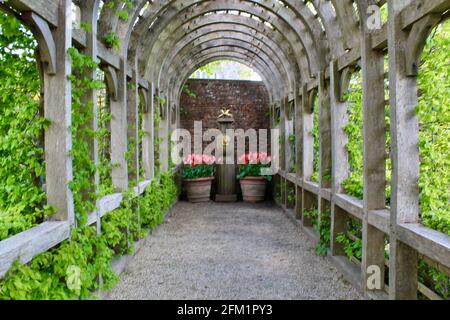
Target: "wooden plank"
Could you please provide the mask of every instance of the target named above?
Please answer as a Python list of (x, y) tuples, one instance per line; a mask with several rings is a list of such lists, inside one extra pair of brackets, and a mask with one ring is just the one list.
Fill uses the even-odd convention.
[(49, 250), (63, 241), (68, 239), (70, 234), (70, 224), (67, 222), (45, 222), (40, 225), (0, 242), (0, 278), (4, 277), (7, 272), (15, 261), (19, 259), (22, 264), (28, 263), (36, 256)]
[(44, 82), (45, 86), (44, 91), (44, 110), (45, 118), (51, 121), (49, 128), (45, 132), (46, 191), (49, 205), (58, 208), (58, 212), (50, 218), (51, 220), (64, 221), (68, 221), (73, 225), (75, 222), (73, 196), (72, 192), (68, 186), (73, 179), (73, 171), (72, 158), (70, 154), (72, 147), (72, 134), (71, 130), (72, 120), (72, 104), (71, 83), (68, 78), (71, 73), (71, 59), (68, 53), (68, 49), (72, 47), (72, 22), (69, 18), (71, 17), (71, 0), (60, 0), (61, 6), (59, 12), (60, 20), (60, 26), (54, 33), (54, 37), (56, 48), (57, 59), (56, 64), (57, 69), (55, 74), (49, 74), (44, 71)]
[(371, 42), (372, 49), (377, 50), (383, 50), (387, 48), (387, 24), (384, 24), (381, 30), (375, 32), (370, 36), (372, 37)]
[(391, 206), (390, 261), (389, 275), (390, 285), (390, 299), (395, 300), (404, 300), (417, 299), (417, 277), (418, 256), (415, 250), (397, 238), (397, 225), (407, 223), (419, 223), (419, 189), (418, 185), (420, 164), (418, 144), (419, 125), (415, 110), (418, 101), (417, 92), (417, 79), (406, 74), (405, 55), (407, 51), (408, 35), (402, 28), (401, 13), (404, 7), (409, 3), (405, 0), (388, 0), (388, 6), (390, 20), (388, 33), (389, 53), (389, 75), (390, 95), (392, 154), (392, 183)]
[(419, 20), (428, 14), (433, 13), (443, 13), (450, 8), (450, 0), (432, 0), (434, 1), (426, 0), (416, 0), (408, 6), (404, 8), (400, 15), (401, 25), (402, 29), (406, 29)]
[(332, 195), (331, 189), (327, 188), (323, 188), (321, 189), (320, 190), (320, 195), (321, 197), (329, 202), (331, 201)]
[(14, 8), (21, 11), (32, 11), (36, 13), (43, 18), (53, 26), (51, 27), (58, 27), (58, 1), (50, 0), (11, 0), (7, 3)]
[(363, 218), (363, 201), (360, 200), (348, 195), (344, 194), (336, 194), (332, 197), (336, 205), (356, 218), (360, 220), (364, 219)]
[(97, 216), (101, 217), (100, 218), (117, 209), (120, 207), (123, 200), (123, 195), (119, 193), (117, 194), (109, 195), (97, 201), (97, 210), (89, 214), (88, 220), (88, 224), (90, 225), (94, 224), (97, 220)]
[(308, 191), (316, 195), (318, 195), (320, 191), (319, 185), (317, 183), (309, 181), (304, 181), (303, 184), (303, 188)]
[(286, 173), (286, 179), (290, 182), (294, 184), (297, 184), (298, 182), (296, 174), (292, 173), (288, 173), (287, 175)]
[(386, 234), (390, 234), (390, 211), (386, 209), (384, 210), (378, 210), (370, 211), (368, 215), (368, 220), (369, 224)]
[(419, 282), (418, 288), (419, 292), (420, 292), (424, 295), (429, 299), (435, 301), (443, 301), (444, 299), (433, 291), (427, 287), (423, 284)]
[[(367, 24), (361, 24), (361, 59), (363, 103), (363, 186), (364, 194), (362, 228), (362, 257), (361, 261), (362, 283), (365, 293), (374, 292), (380, 293), (384, 291), (384, 281), (380, 281), (380, 288), (375, 288), (370, 282), (372, 273), (368, 270), (376, 265), (380, 271), (380, 280), (385, 279), (385, 234), (368, 222), (371, 210), (384, 209), (386, 205), (386, 116), (384, 70), (384, 54), (381, 50), (373, 50), (374, 40), (379, 41), (375, 36), (381, 34), (384, 39), (384, 45), (387, 45), (387, 25), (385, 24), (382, 30), (375, 33), (368, 28)], [(370, 5), (377, 5), (373, 0), (361, 2), (360, 9), (363, 21), (367, 21), (369, 17), (367, 13)]]
[(420, 224), (399, 224), (397, 227), (395, 232), (399, 240), (405, 243), (416, 250), (420, 253), (443, 265), (448, 268), (450, 268), (450, 236), (448, 236), (443, 233), (427, 228)]

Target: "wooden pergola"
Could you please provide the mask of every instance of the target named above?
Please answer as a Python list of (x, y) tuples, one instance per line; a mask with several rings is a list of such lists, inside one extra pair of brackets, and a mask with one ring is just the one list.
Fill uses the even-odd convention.
[[(130, 177), (125, 156), (129, 139), (139, 133), (128, 130), (128, 122), (137, 120), (140, 102), (144, 110), (142, 129), (150, 133), (143, 137), (142, 159), (136, 163), (144, 169), (146, 181), (135, 188), (136, 195), (141, 194), (155, 174), (154, 139), (161, 138), (160, 161), (163, 170), (169, 170), (170, 134), (180, 123), (180, 98), (185, 81), (199, 67), (216, 60), (226, 59), (240, 62), (256, 70), (261, 76), (269, 94), (274, 126), (278, 126), (285, 141), (278, 180), (281, 190), (283, 204), (287, 204), (287, 183), (296, 187), (295, 219), (308, 228), (308, 220), (303, 218), (303, 211), (313, 208), (323, 211), (327, 203), (332, 209), (330, 258), (371, 297), (385, 297), (385, 290), (368, 290), (365, 284), (369, 278), (368, 267), (377, 265), (383, 273), (385, 269), (385, 238), (390, 240), (389, 279), (389, 298), (394, 299), (416, 299), (418, 289), (418, 261), (420, 256), (450, 275), (450, 237), (419, 224), (419, 126), (414, 111), (418, 101), (417, 86), (418, 60), (431, 29), (448, 16), (450, 0), (224, 0), (204, 1), (182, 0), (168, 1), (127, 0), (8, 0), (0, 4), (1, 8), (15, 15), (31, 28), (39, 44), (39, 56), (42, 66), (45, 117), (53, 121), (45, 134), (46, 190), (49, 204), (60, 209), (53, 219), (0, 243), (0, 278), (18, 257), (24, 263), (67, 239), (75, 220), (73, 196), (68, 185), (73, 176), (72, 160), (69, 154), (72, 145), (71, 126), (71, 64), (68, 49), (74, 46), (100, 63), (108, 85), (111, 113), (112, 177), (117, 193), (98, 200), (98, 210), (90, 215), (89, 223), (99, 225), (102, 217), (120, 206), (123, 191), (128, 189)], [(360, 201), (344, 194), (342, 184), (349, 174), (345, 127), (348, 121), (345, 97), (355, 67), (361, 68), (363, 81), (364, 145), (364, 200)], [(348, 215), (363, 223), (363, 256), (360, 269), (346, 259), (342, 245), (337, 242), (337, 235), (345, 230)], [(312, 103), (317, 95), (320, 108), (320, 166), (319, 183), (310, 182), (313, 171)], [(386, 207), (386, 134), (385, 108), (388, 102), (391, 109), (392, 165), (392, 199), (390, 208)], [(296, 138), (295, 156), (297, 171), (292, 173), (287, 139), (295, 127)], [(376, 7), (388, 6), (388, 22), (377, 26)], [(111, 49), (104, 39), (108, 34), (117, 34), (119, 41), (119, 50)], [(93, 111), (97, 111), (97, 91), (92, 90), (83, 98), (93, 103)], [(163, 120), (158, 128), (154, 128), (154, 108), (160, 108)], [(385, 97), (385, 81), (388, 77), (390, 88), (389, 102)], [(93, 157), (98, 159), (98, 144), (92, 141)], [(116, 13), (127, 10), (129, 18), (125, 21)], [(385, 55), (389, 57), (389, 71), (385, 72)], [(72, 17), (75, 10), (79, 21), (74, 24)], [(88, 31), (76, 26), (90, 24)], [(280, 114), (280, 122), (275, 121), (275, 114)], [(326, 176), (331, 172), (331, 182)]]

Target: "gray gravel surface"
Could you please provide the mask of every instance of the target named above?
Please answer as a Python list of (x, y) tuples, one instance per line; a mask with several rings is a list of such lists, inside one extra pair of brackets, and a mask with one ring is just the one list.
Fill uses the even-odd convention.
[(280, 209), (269, 203), (254, 205), (241, 203), (231, 204), (210, 203), (206, 204), (193, 204), (182, 202), (176, 205), (168, 221), (154, 232), (133, 259), (121, 277), (119, 285), (108, 295), (107, 299), (178, 299), (334, 299), (362, 299), (361, 295), (344, 279), (328, 260), (315, 255), (313, 246), (306, 236), (286, 217)]

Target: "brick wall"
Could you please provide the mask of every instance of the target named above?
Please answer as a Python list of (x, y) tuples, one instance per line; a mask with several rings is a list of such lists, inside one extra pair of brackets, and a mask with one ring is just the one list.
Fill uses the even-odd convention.
[(264, 85), (260, 82), (245, 81), (213, 80), (191, 80), (187, 81), (187, 88), (196, 95), (192, 98), (188, 94), (183, 93), (180, 104), (181, 108), (181, 127), (190, 131), (193, 137), (194, 121), (198, 121), (203, 120), (203, 130), (219, 128), (217, 121), (220, 111), (224, 108), (230, 109), (235, 119), (234, 129), (270, 129), (269, 110), (269, 98)]

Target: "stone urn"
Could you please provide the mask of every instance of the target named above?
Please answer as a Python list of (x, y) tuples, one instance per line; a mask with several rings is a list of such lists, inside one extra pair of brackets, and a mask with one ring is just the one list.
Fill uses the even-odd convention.
[(215, 178), (213, 177), (208, 177), (206, 178), (200, 178), (196, 179), (184, 180), (185, 186), (186, 191), (189, 202), (196, 203), (209, 202), (211, 197), (212, 183)]
[(243, 199), (245, 202), (254, 203), (261, 202), (265, 200), (266, 191), (267, 185), (267, 180), (263, 177), (244, 177), (246, 178), (241, 178), (240, 182), (243, 195)]

